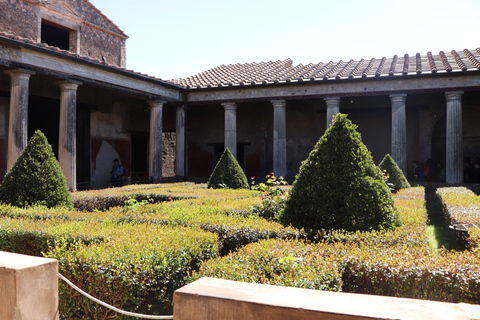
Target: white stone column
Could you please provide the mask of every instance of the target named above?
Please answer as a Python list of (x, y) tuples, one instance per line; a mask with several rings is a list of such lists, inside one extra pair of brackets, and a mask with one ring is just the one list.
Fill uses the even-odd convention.
[(67, 180), (67, 185), (71, 191), (76, 191), (76, 132), (77, 90), (78, 86), (82, 84), (78, 81), (65, 81), (57, 82), (61, 89), (60, 102), (59, 142), (58, 158), (61, 169)]
[(236, 113), (237, 105), (234, 103), (221, 103), (225, 110), (225, 137), (224, 141), (225, 149), (228, 148), (235, 158), (237, 158), (237, 142), (236, 117)]
[(185, 106), (182, 105), (177, 107), (176, 112), (176, 147), (175, 168), (175, 172), (176, 176), (180, 176), (184, 177), (186, 176), (185, 165), (186, 167), (185, 160), (186, 151), (185, 140), (186, 135), (185, 122)]
[(285, 177), (287, 173), (287, 163), (286, 140), (286, 100), (274, 100), (270, 102), (273, 104), (274, 111), (273, 130), (273, 172), (277, 177), (281, 176)]
[(158, 182), (162, 177), (163, 153), (162, 155), (163, 143), (163, 139), (162, 135), (163, 131), (163, 106), (164, 102), (157, 100), (151, 100), (146, 102), (148, 102), (150, 106), (150, 124), (149, 147), (149, 157), (148, 161), (149, 169), (149, 176), (154, 182)]
[(403, 172), (406, 177), (407, 172), (407, 149), (406, 126), (406, 94), (391, 94), (390, 97), (392, 105), (392, 114), (391, 149), (391, 155), (399, 167)]
[(333, 121), (333, 116), (339, 113), (340, 97), (326, 97), (324, 99), (326, 103), (327, 107), (326, 114), (326, 119), (327, 121), (326, 126), (327, 130), (329, 128)]
[(461, 184), (463, 181), (463, 139), (462, 116), (462, 99), (463, 91), (457, 91), (453, 92), (445, 92), (446, 102), (446, 118), (447, 122), (446, 129), (446, 183)]
[(29, 77), (36, 73), (26, 70), (18, 70), (8, 70), (4, 72), (10, 75), (11, 79), (10, 104), (8, 138), (7, 165), (7, 171), (9, 171), (25, 148), (28, 141), (28, 108), (29, 86)]

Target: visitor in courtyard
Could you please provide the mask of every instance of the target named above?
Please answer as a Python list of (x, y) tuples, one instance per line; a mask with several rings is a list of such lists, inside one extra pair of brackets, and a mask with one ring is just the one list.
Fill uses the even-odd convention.
[(416, 160), (412, 162), (413, 167), (414, 181), (422, 181), (423, 179), (423, 173), (419, 165), (418, 160), (417, 162)]
[(426, 163), (426, 167), (424, 173), (425, 181), (436, 181), (437, 179), (437, 172), (435, 164), (433, 160), (432, 159), (428, 159)]
[(114, 158), (113, 163), (112, 170), (110, 171), (111, 177), (111, 186), (114, 187), (120, 187), (123, 185), (123, 181), (124, 169), (120, 163), (118, 158)]
[(444, 167), (442, 163), (441, 162), (437, 162), (437, 167), (438, 181), (441, 182), (445, 182), (446, 180), (446, 172)]

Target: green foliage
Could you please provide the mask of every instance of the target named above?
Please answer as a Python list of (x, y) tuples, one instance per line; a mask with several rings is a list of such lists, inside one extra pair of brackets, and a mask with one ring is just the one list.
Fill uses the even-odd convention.
[(73, 208), (73, 204), (67, 184), (66, 179), (62, 172), (59, 164), (55, 157), (52, 149), (43, 133), (37, 131), (31, 138), (27, 146), (5, 177), (0, 187), (0, 201), (20, 207), (25, 207), (35, 205), (43, 205), (49, 208), (60, 206)]
[(215, 168), (208, 181), (207, 186), (215, 189), (220, 188), (243, 189), (248, 189), (249, 185), (246, 177), (242, 169), (233, 155), (228, 148), (226, 148)]
[(262, 199), (262, 204), (255, 206), (255, 211), (259, 217), (269, 220), (277, 220), (282, 213), (285, 207), (288, 196), (288, 188), (286, 187), (287, 183), (282, 177), (277, 177), (272, 173), (266, 176), (267, 180), (266, 183), (259, 183), (256, 186), (252, 180), (252, 183), (251, 189), (264, 192)]
[(379, 168), (374, 164), (371, 154), (361, 140), (361, 136), (356, 130), (357, 126), (347, 119), (346, 115), (339, 114), (335, 117), (331, 126), (320, 139), (308, 157), (302, 164), (298, 175), (291, 190), (291, 194), (283, 214), (280, 218), (284, 224), (308, 230), (333, 229), (343, 229), (348, 231), (392, 228), (398, 224), (397, 214), (394, 205), (393, 198)]
[(394, 193), (402, 189), (411, 187), (408, 181), (404, 175), (402, 171), (398, 166), (392, 157), (388, 153), (384, 158), (379, 165), (380, 170), (385, 173), (386, 177), (387, 183), (393, 190)]
[[(56, 208), (36, 207), (20, 208), (0, 204), (0, 250), (53, 257), (59, 259), (59, 271), (83, 289), (104, 301), (128, 311), (150, 314), (171, 314), (172, 294), (175, 289), (201, 276), (207, 276), (244, 281), (316, 289), (386, 295), (454, 302), (480, 303), (480, 250), (476, 247), (469, 251), (459, 252), (431, 248), (426, 231), (428, 216), (425, 204), (425, 190), (421, 187), (402, 189), (393, 195), (396, 207), (403, 225), (394, 229), (371, 231), (319, 230), (315, 235), (315, 242), (307, 242), (301, 230), (284, 227), (276, 222), (262, 219), (252, 213), (254, 207), (262, 202), (262, 192), (249, 190), (209, 189), (204, 185), (172, 184), (161, 186), (133, 186), (129, 189), (107, 190), (75, 193), (76, 200), (104, 195), (111, 197), (126, 196), (127, 203), (104, 211), (84, 212)], [(84, 298), (60, 281), (60, 317), (66, 319), (85, 319), (128, 318), (114, 314)], [(441, 188), (440, 192), (456, 221), (478, 221), (479, 198), (465, 188)], [(136, 195), (157, 193), (174, 197), (188, 196), (188, 199), (153, 203)], [(472, 228), (471, 239), (480, 239), (478, 228)], [(266, 184), (266, 190), (286, 187)]]
[(335, 255), (328, 247), (309, 244), (299, 241), (269, 239), (247, 245), (238, 251), (227, 256), (218, 258), (203, 262), (199, 271), (193, 274), (194, 279), (206, 276), (246, 282), (252, 282), (266, 284), (298, 287), (302, 288), (337, 291), (341, 290), (342, 281)]

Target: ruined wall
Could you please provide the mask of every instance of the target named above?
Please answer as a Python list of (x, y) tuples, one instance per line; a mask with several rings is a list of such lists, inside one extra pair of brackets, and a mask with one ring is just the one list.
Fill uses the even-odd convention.
[(162, 150), (163, 156), (162, 177), (175, 177), (175, 163), (176, 141), (176, 136), (175, 132), (164, 132), (162, 136), (163, 136), (163, 146)]
[(70, 30), (70, 51), (101, 61), (103, 55), (108, 63), (121, 67), (126, 67), (126, 35), (89, 3), (81, 0), (71, 0), (64, 5), (60, 3), (45, 3), (38, 0), (29, 1), (25, 0), (0, 0), (0, 31), (7, 32), (36, 41), (41, 42), (41, 19), (57, 24)]
[(11, 33), (23, 37), (31, 39), (36, 41), (38, 32), (37, 13), (38, 9), (29, 2), (18, 0), (0, 0), (0, 31)]

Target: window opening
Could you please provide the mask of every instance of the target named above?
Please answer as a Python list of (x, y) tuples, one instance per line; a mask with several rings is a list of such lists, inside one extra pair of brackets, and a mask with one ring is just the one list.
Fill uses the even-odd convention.
[(70, 30), (64, 27), (59, 26), (49, 22), (42, 21), (41, 26), (41, 43), (47, 43), (48, 45), (57, 47), (63, 50), (70, 50)]

